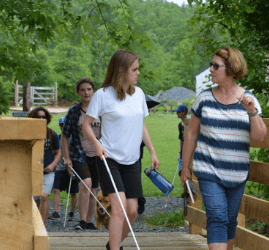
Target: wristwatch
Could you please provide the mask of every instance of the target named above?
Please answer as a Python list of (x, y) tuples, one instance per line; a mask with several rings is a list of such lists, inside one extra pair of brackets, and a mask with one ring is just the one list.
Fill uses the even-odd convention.
[(258, 113), (258, 111), (256, 107), (255, 110), (253, 113), (248, 113), (249, 117), (252, 117), (257, 115)]

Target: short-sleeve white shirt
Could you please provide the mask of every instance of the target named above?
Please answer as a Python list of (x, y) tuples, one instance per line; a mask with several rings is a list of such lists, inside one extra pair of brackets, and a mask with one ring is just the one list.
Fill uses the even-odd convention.
[(135, 93), (132, 95), (126, 94), (125, 100), (119, 100), (115, 89), (111, 86), (104, 89), (102, 88), (95, 92), (88, 107), (87, 114), (91, 117), (95, 118), (101, 117), (101, 136), (100, 141), (104, 148), (108, 157), (113, 159), (120, 164), (130, 165), (136, 162), (140, 156), (140, 145), (142, 141), (143, 133), (143, 121), (145, 117), (149, 115), (144, 93), (139, 87), (135, 87)]

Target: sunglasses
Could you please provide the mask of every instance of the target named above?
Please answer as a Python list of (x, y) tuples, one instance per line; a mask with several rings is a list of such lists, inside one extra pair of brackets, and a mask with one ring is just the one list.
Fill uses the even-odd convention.
[(46, 116), (37, 116), (37, 118), (47, 119), (46, 118)]
[(220, 66), (221, 67), (225, 67), (227, 65), (221, 64), (223, 65), (218, 65), (220, 64), (210, 62), (209, 64), (211, 69), (212, 65), (214, 69), (214, 70), (218, 70)]

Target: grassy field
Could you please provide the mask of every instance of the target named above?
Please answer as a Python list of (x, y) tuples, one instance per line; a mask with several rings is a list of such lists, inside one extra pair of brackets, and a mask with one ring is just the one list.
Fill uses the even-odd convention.
[[(168, 180), (172, 183), (178, 163), (177, 158), (179, 154), (180, 147), (179, 146), (178, 131), (177, 127), (179, 120), (176, 116), (168, 116), (157, 113), (155, 114), (151, 113), (146, 119), (145, 117), (145, 122), (147, 127), (158, 158), (160, 162), (160, 168), (158, 171)], [(144, 196), (163, 196), (163, 194), (151, 181), (143, 172), (142, 175), (142, 181)], [(144, 149), (144, 156), (142, 160), (142, 171), (150, 167), (150, 160), (151, 160), (149, 152), (145, 146)], [(58, 121), (61, 116), (66, 115), (63, 113), (56, 115), (54, 115), (49, 127), (53, 129), (58, 133), (60, 133), (60, 129), (58, 125)], [(183, 189), (180, 185), (180, 179), (177, 174), (174, 184), (175, 187), (171, 195), (181, 195)]]

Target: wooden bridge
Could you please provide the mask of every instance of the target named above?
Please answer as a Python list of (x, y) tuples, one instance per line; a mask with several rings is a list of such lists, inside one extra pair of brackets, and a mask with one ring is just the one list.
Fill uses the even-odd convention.
[[(44, 140), (46, 136), (46, 121), (41, 119), (0, 117), (0, 191), (0, 250), (72, 250), (104, 250), (108, 239), (108, 233), (47, 233), (36, 205), (31, 196), (38, 196), (42, 195), (43, 189), (43, 166), (42, 161), (44, 149)], [(174, 232), (172, 233), (136, 233), (137, 240), (141, 250), (178, 250), (183, 249), (187, 250), (204, 249), (208, 249), (206, 239), (200, 235), (205, 234), (206, 222), (205, 212), (202, 209), (202, 198), (197, 181), (193, 178), (197, 192), (195, 203), (188, 206), (188, 215), (186, 219), (189, 223), (190, 234)], [(269, 238), (264, 237), (245, 228), (245, 215), (265, 223), (269, 223), (269, 202), (251, 196), (245, 195), (243, 196), (238, 218), (239, 223), (236, 236), (234, 249), (253, 250), (269, 250)], [(251, 167), (249, 179), (251, 181), (269, 185), (269, 163), (264, 163), (251, 161)], [(264, 119), (268, 129), (267, 139), (261, 143), (251, 141), (252, 147), (269, 149), (269, 119)], [(124, 249), (132, 250), (137, 249), (131, 234), (129, 236), (124, 242)]]
[[(193, 235), (186, 233), (179, 232), (159, 233), (155, 233), (149, 232), (147, 233), (135, 233), (136, 238), (139, 246), (141, 250), (189, 250), (204, 249), (208, 249), (206, 238), (199, 235)], [(49, 233), (49, 240), (50, 250), (106, 250), (105, 246), (109, 238), (108, 233), (89, 232), (85, 233)], [(124, 244), (124, 250), (137, 250), (137, 248), (133, 238), (130, 233), (129, 236), (125, 239)]]

